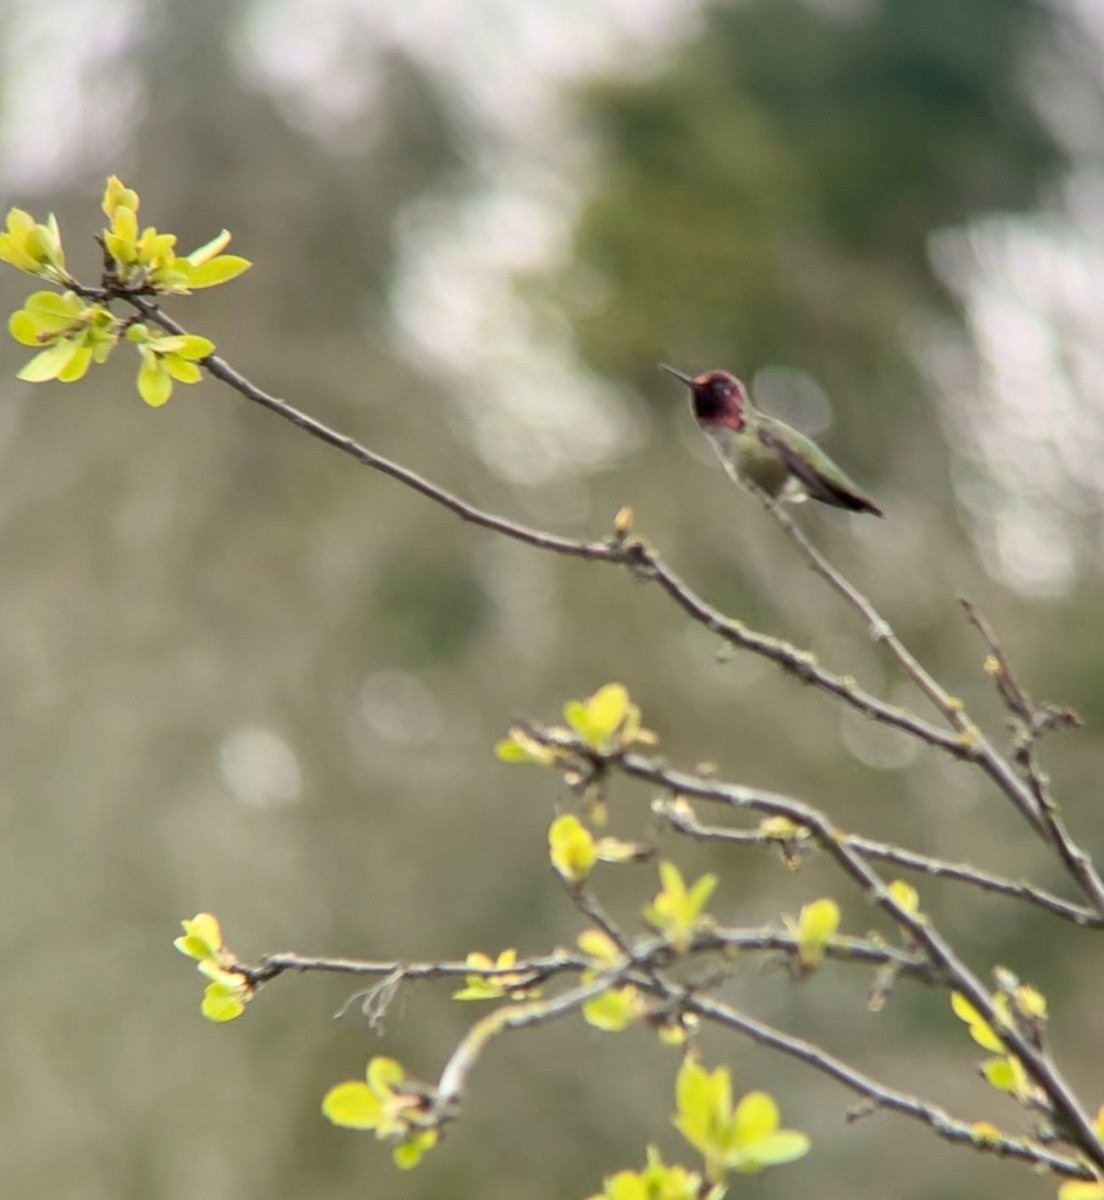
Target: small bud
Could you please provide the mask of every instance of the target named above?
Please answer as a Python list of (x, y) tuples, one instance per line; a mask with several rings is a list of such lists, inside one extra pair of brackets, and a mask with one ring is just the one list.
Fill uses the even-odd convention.
[(634, 518), (634, 514), (633, 509), (629, 506), (623, 506), (617, 512), (614, 519), (614, 532), (619, 537), (623, 537), (630, 533), (632, 529)]

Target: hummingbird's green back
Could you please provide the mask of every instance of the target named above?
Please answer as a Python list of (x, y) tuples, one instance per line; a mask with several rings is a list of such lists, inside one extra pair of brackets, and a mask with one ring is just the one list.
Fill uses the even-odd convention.
[(834, 461), (809, 438), (783, 421), (760, 412), (747, 403), (743, 412), (743, 426), (738, 430), (723, 424), (707, 427), (706, 431), (728, 473), (739, 484), (749, 484), (772, 498), (797, 501), (810, 497), (832, 506), (882, 515), (880, 508)]
[(857, 511), (866, 511), (882, 516), (881, 510), (857, 483), (808, 437), (781, 420), (756, 412), (753, 419), (750, 414), (745, 428), (749, 433), (754, 428), (759, 442), (782, 461), (791, 477), (798, 481), (808, 495), (824, 503)]

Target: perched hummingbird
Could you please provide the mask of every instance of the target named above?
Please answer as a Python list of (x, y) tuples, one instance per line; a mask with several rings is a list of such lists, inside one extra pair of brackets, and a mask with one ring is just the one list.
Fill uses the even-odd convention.
[(810, 497), (832, 506), (884, 516), (877, 504), (810, 439), (783, 421), (760, 412), (751, 401), (741, 381), (726, 371), (714, 370), (692, 377), (661, 363), (660, 368), (686, 385), (691, 390), (691, 407), (696, 421), (712, 442), (729, 476), (739, 484), (750, 484), (773, 499), (799, 501)]

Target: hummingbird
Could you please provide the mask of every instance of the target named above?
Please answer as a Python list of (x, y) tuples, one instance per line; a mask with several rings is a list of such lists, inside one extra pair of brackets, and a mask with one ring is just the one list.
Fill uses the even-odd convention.
[(773, 499), (798, 502), (810, 497), (834, 507), (885, 516), (876, 503), (810, 439), (783, 421), (763, 413), (752, 403), (742, 382), (725, 370), (711, 370), (692, 377), (664, 363), (659, 367), (690, 388), (692, 414), (717, 451), (727, 473), (739, 485), (749, 485)]

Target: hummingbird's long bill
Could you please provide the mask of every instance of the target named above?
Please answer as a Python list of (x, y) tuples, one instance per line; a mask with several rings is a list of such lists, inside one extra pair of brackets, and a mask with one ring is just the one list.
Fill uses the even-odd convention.
[(694, 381), (692, 377), (665, 363), (658, 363), (660, 369), (677, 379), (687, 386), (693, 386)]

